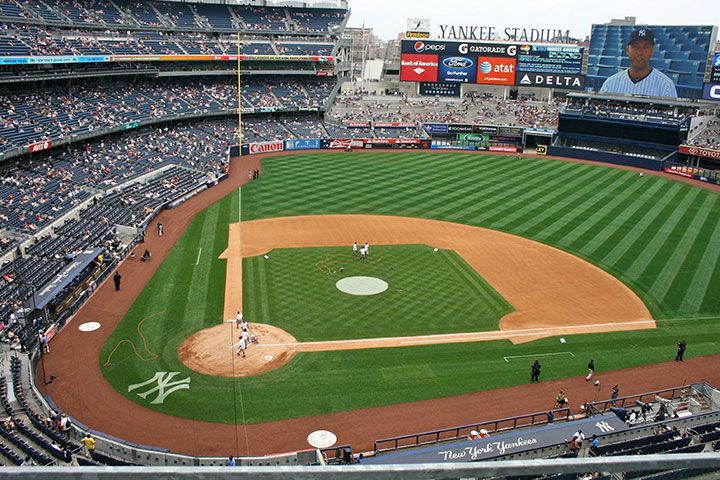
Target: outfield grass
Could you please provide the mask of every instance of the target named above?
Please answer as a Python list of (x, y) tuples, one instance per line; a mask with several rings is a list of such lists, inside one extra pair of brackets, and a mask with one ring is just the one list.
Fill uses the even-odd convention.
[[(720, 324), (720, 196), (706, 190), (661, 178), (598, 166), (513, 157), (405, 152), (355, 155), (313, 154), (269, 158), (263, 161), (263, 176), (242, 188), (242, 216), (243, 220), (292, 215), (360, 213), (432, 218), (505, 231), (549, 244), (585, 258), (621, 279), (640, 296), (657, 319), (683, 319), (660, 321), (657, 330), (567, 336), (563, 346), (554, 337), (516, 346), (507, 341), (299, 354), (283, 368), (256, 376), (233, 380), (204, 376), (186, 369), (177, 359), (177, 346), (191, 333), (222, 322), (225, 261), (216, 259), (227, 245), (227, 224), (239, 219), (237, 192), (212, 206), (196, 218), (103, 348), (100, 365), (121, 339), (133, 340), (146, 361), (140, 360), (125, 342), (118, 347), (104, 373), (117, 390), (135, 401), (168, 414), (228, 423), (252, 423), (396, 403), (511, 386), (528, 381), (530, 359), (505, 360), (503, 356), (572, 351), (575, 355), (544, 357), (542, 380), (583, 374), (589, 357), (595, 359), (598, 371), (673, 360), (678, 339), (688, 340), (687, 357), (717, 353)], [(286, 310), (252, 287), (294, 281), (290, 272), (260, 273), (259, 259), (244, 260), (244, 310), (250, 318), (290, 317), (297, 304)], [(126, 391), (128, 385), (148, 380), (157, 371), (177, 371), (192, 378), (191, 389), (174, 393), (159, 407)], [(343, 339), (357, 336), (331, 318), (315, 319), (308, 317), (287, 329), (299, 338), (317, 338), (317, 321), (322, 322), (322, 331)], [(136, 327), (144, 317), (164, 311), (141, 324), (149, 351), (159, 356), (146, 355)], [(317, 299), (310, 296), (308, 309), (316, 307)], [(200, 248), (202, 253), (200, 265), (194, 266)], [(287, 252), (298, 259), (304, 252)]]

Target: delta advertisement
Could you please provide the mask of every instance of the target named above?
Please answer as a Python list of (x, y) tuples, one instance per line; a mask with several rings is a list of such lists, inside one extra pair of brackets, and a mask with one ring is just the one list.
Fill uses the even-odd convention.
[(427, 84), (438, 82), (445, 84), (458, 84), (463, 83), (496, 85), (549, 87), (580, 90), (584, 88), (585, 83), (582, 71), (583, 48), (576, 46), (523, 45), (422, 40), (403, 40), (401, 46), (401, 81), (415, 81)]

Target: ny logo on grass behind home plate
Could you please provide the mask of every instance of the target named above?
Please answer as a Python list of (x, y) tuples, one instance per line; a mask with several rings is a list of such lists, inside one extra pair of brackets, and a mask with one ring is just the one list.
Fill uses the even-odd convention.
[(174, 376), (181, 372), (156, 372), (154, 377), (144, 382), (128, 386), (128, 392), (157, 382), (157, 386), (137, 395), (144, 399), (150, 394), (156, 391), (159, 392), (157, 397), (150, 403), (153, 404), (161, 404), (167, 396), (176, 391), (182, 389), (190, 389), (190, 377), (173, 382), (172, 380)]

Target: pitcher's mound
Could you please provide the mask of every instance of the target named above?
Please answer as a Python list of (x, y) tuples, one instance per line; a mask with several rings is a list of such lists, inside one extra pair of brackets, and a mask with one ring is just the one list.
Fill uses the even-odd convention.
[(246, 358), (236, 354), (237, 347), (229, 348), (239, 341), (241, 330), (229, 323), (222, 324), (199, 331), (185, 340), (178, 349), (179, 358), (187, 367), (199, 373), (216, 376), (235, 377), (252, 375), (266, 372), (279, 367), (291, 360), (297, 351), (295, 345), (298, 341), (287, 332), (271, 325), (255, 323), (249, 323), (249, 331), (258, 337), (258, 344), (250, 344), (245, 352)]

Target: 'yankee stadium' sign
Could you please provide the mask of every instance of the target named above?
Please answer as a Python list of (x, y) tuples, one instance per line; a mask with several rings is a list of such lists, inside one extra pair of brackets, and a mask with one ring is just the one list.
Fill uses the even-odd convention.
[(488, 41), (499, 40), (515, 42), (532, 42), (570, 43), (570, 31), (557, 29), (545, 29), (514, 27), (508, 27), (504, 28), (502, 37), (495, 27), (489, 26), (461, 25), (439, 25), (440, 31), (439, 38), (451, 40), (471, 40)]

